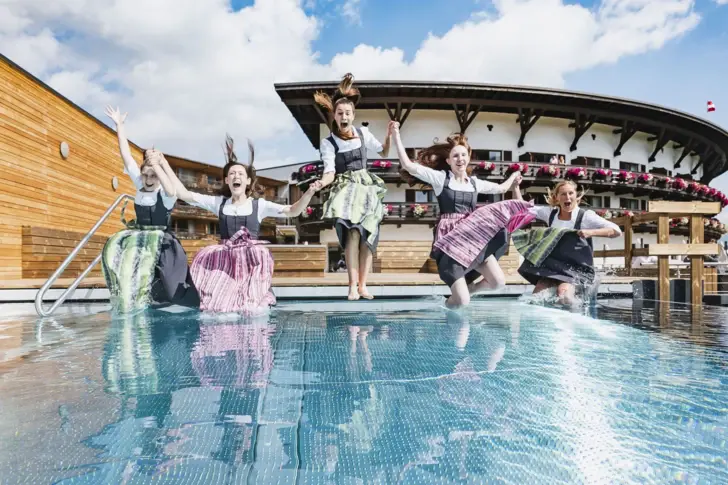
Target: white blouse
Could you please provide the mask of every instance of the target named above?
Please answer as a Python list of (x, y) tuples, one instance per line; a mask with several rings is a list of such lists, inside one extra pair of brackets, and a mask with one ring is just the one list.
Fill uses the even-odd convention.
[[(192, 192), (193, 202), (189, 204), (209, 211), (218, 216), (220, 207), (224, 199), (222, 196), (213, 196)], [(258, 204), (258, 219), (261, 223), (266, 217), (283, 218), (289, 217), (283, 211), (287, 206), (268, 201), (264, 199), (260, 198)], [(252, 200), (249, 196), (243, 204), (235, 205), (230, 201), (226, 203), (223, 209), (223, 214), (231, 216), (246, 216), (252, 214), (253, 209)]]
[[(616, 224), (601, 217), (592, 210), (587, 210), (579, 208), (571, 212), (571, 220), (560, 220), (557, 213), (554, 219), (553, 223), (551, 227), (570, 229), (574, 228), (579, 211), (584, 210), (585, 212), (582, 221), (581, 229), (595, 229), (610, 228), (617, 231), (617, 235), (621, 235), (622, 231)], [(534, 206), (527, 210), (538, 219), (548, 223), (551, 214), (554, 208), (550, 206)]]
[(135, 197), (135, 204), (147, 207), (156, 205), (158, 196), (161, 190), (162, 200), (164, 205), (168, 210), (172, 210), (177, 200), (177, 196), (169, 196), (164, 190), (161, 184), (155, 190), (151, 192), (144, 190), (144, 185), (139, 167), (135, 164), (131, 164), (125, 167), (125, 171), (130, 177), (137, 190)]
[[(416, 163), (416, 172), (414, 176), (432, 186), (435, 195), (439, 195), (443, 191), (447, 173), (445, 171), (435, 170)], [(475, 181), (475, 188), (478, 194), (498, 194), (507, 192), (500, 185), (489, 181), (479, 179), (476, 177), (472, 177)], [(473, 192), (473, 186), (468, 176), (463, 182), (457, 181), (452, 171), (449, 171), (450, 175), (449, 188), (455, 191), (468, 192)]]
[[(320, 146), (320, 151), (321, 159), (324, 163), (324, 169), (323, 173), (335, 172), (335, 159), (336, 153), (333, 146), (327, 137), (322, 140)], [(334, 140), (339, 148), (339, 152), (348, 152), (362, 147), (362, 140), (357, 136), (350, 140), (342, 140), (332, 133)], [(369, 150), (378, 153), (383, 150), (383, 146), (371, 133), (367, 127), (360, 127), (364, 141), (365, 147)]]

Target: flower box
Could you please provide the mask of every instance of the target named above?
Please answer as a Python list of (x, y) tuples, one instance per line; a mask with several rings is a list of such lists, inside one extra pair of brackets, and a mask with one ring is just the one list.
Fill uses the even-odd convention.
[(543, 177), (554, 178), (560, 176), (560, 170), (558, 166), (550, 165), (542, 165), (537, 172), (537, 176)]
[(654, 182), (654, 175), (647, 173), (643, 173), (642, 175), (641, 173), (637, 179), (637, 182), (644, 185), (648, 185)]
[(585, 168), (581, 167), (575, 167), (567, 170), (566, 174), (566, 178), (574, 180), (584, 179), (587, 178), (587, 172)]
[(618, 182), (627, 184), (628, 183), (633, 183), (635, 180), (635, 175), (631, 172), (624, 170), (620, 170), (620, 171), (617, 175), (617, 180)]
[(492, 172), (495, 168), (495, 164), (494, 162), (486, 161), (482, 161), (478, 163), (478, 170), (488, 172)]
[(601, 181), (605, 181), (610, 180), (613, 174), (611, 170), (609, 169), (600, 168), (600, 169), (595, 170), (592, 175), (592, 179), (594, 180)]
[(375, 160), (372, 164), (372, 168), (377, 169), (381, 169), (385, 170), (391, 168), (392, 166), (392, 162), (388, 160)]

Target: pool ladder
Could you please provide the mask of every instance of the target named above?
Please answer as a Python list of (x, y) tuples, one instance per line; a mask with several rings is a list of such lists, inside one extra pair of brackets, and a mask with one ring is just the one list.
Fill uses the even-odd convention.
[(60, 276), (77, 254), (86, 244), (99, 228), (113, 212), (119, 204), (127, 199), (133, 199), (132, 195), (122, 194), (109, 207), (103, 215), (61, 264), (58, 269), (54, 272), (39, 290), (35, 298), (35, 309), (39, 316), (44, 317), (48, 317), (63, 303), (70, 293), (72, 293), (87, 275), (100, 261), (102, 257), (103, 250), (90, 264), (61, 295), (52, 305), (47, 311), (43, 307), (43, 298), (45, 294), (51, 286)]

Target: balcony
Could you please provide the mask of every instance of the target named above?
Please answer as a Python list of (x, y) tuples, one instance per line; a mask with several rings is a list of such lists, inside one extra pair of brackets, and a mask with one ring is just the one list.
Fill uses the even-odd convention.
[(178, 177), (181, 182), (187, 189), (195, 191), (201, 191), (210, 194), (217, 192), (222, 188), (222, 181), (217, 181), (210, 183), (206, 177), (197, 177), (181, 174)]
[[(647, 172), (634, 172), (568, 165), (529, 164), (524, 162), (489, 162), (475, 161), (470, 163), (472, 174), (482, 179), (497, 183), (505, 181), (516, 166), (521, 166), (523, 177), (522, 188), (535, 187), (551, 187), (565, 178), (574, 180), (592, 193), (613, 192), (617, 195), (632, 194), (637, 197), (644, 196), (658, 199), (678, 201), (682, 200), (713, 201), (721, 201), (724, 207), (728, 204), (728, 197), (716, 190), (692, 181), (658, 175)], [(370, 171), (378, 175), (386, 182), (400, 184), (405, 183), (399, 174), (399, 161), (395, 159), (370, 159), (367, 164)], [(323, 171), (323, 162), (314, 162), (304, 166), (294, 175), (294, 179), (301, 181), (319, 178)]]
[[(401, 202), (399, 203), (385, 203), (385, 215), (382, 224), (396, 224), (400, 226), (408, 224), (427, 224), (434, 227), (440, 214), (438, 203), (419, 203)], [(323, 204), (310, 204), (311, 213), (306, 216), (301, 215), (298, 219), (299, 226), (304, 234), (308, 234), (328, 228), (334, 227), (331, 220), (322, 220)], [(705, 236), (706, 240), (719, 239), (726, 233), (726, 226), (715, 219), (704, 219)], [(583, 207), (593, 210), (603, 217), (610, 219), (615, 219), (616, 224), (620, 223), (619, 219), (630, 214), (640, 214), (645, 212), (639, 211), (632, 211), (599, 207)], [(670, 220), (671, 234), (689, 236), (689, 224), (687, 218)], [(634, 227), (635, 232), (648, 233), (657, 233), (657, 223), (643, 223)], [(533, 225), (538, 226), (546, 225), (540, 221), (536, 221)], [(481, 207), (487, 204), (477, 204)]]
[(191, 219), (213, 221), (217, 221), (218, 219), (217, 215), (204, 209), (177, 202), (171, 214), (172, 218), (183, 219)]

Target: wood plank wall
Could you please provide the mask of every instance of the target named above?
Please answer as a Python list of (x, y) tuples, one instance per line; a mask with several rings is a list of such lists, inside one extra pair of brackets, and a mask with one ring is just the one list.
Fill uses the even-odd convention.
[[(19, 279), (22, 274), (21, 242), (23, 225), (86, 233), (121, 192), (134, 194), (131, 180), (124, 174), (115, 133), (0, 55), (0, 222), (0, 279)], [(108, 236), (121, 228), (118, 209), (97, 234)], [(59, 155), (62, 140), (69, 144), (71, 154), (65, 160)], [(142, 156), (140, 150), (132, 145), (133, 156), (140, 162)], [(116, 192), (112, 187), (112, 179), (115, 175), (120, 183)], [(129, 216), (133, 216), (133, 205), (129, 204)]]

